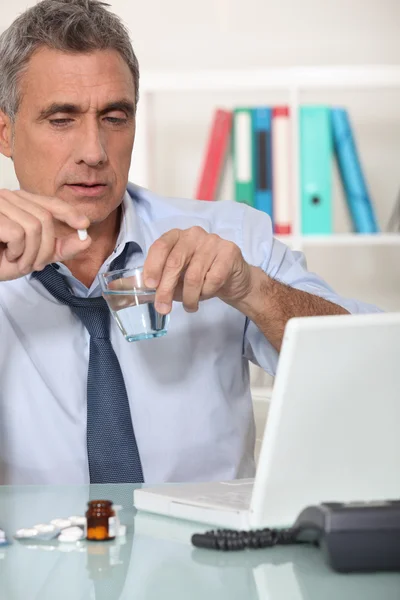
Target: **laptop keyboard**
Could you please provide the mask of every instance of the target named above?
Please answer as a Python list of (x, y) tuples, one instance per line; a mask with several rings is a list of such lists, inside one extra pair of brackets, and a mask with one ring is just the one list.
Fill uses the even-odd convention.
[(233, 508), (236, 510), (249, 510), (252, 491), (252, 485), (243, 485), (242, 489), (237, 489), (240, 486), (236, 486), (235, 490), (231, 490), (226, 486), (228, 488), (226, 491), (219, 486), (219, 489), (206, 494), (201, 494), (191, 497), (191, 501), (219, 506), (228, 506)]

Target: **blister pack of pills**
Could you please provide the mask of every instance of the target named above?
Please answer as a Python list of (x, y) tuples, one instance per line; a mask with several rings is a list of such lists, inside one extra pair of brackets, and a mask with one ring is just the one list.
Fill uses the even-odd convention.
[[(87, 521), (85, 516), (71, 516), (67, 518), (56, 518), (47, 523), (41, 523), (28, 528), (21, 528), (14, 533), (14, 538), (22, 542), (33, 543), (48, 543), (53, 541), (55, 543), (68, 544), (78, 543), (86, 538), (86, 529)], [(126, 533), (126, 526), (120, 524), (117, 511), (116, 526), (116, 537), (123, 537)]]
[(41, 523), (29, 528), (23, 528), (18, 530), (14, 535), (17, 540), (30, 542), (47, 542), (53, 540), (57, 540), (60, 542), (77, 542), (85, 537), (86, 518), (79, 516), (72, 516), (66, 519), (64, 518), (58, 518), (54, 519), (48, 523)]

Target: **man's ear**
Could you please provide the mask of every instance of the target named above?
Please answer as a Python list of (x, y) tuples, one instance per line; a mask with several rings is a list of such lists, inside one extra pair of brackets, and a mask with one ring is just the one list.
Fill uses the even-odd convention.
[(13, 136), (12, 125), (10, 118), (2, 111), (0, 109), (0, 152), (5, 156), (12, 159), (12, 140)]

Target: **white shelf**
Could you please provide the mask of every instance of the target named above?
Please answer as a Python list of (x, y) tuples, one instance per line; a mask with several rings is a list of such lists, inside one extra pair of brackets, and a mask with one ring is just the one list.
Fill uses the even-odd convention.
[(141, 93), (196, 91), (246, 90), (257, 89), (263, 90), (272, 89), (286, 89), (345, 88), (349, 89), (360, 88), (364, 89), (373, 88), (400, 88), (400, 67), (393, 65), (362, 65), (358, 66), (295, 67), (281, 68), (229, 70), (216, 70), (157, 72), (142, 72), (141, 77)]
[(290, 246), (297, 246), (301, 247), (306, 246), (342, 246), (385, 245), (389, 246), (396, 245), (400, 245), (400, 234), (392, 233), (366, 234), (349, 233), (347, 234), (315, 235), (285, 235), (275, 236), (277, 239)]

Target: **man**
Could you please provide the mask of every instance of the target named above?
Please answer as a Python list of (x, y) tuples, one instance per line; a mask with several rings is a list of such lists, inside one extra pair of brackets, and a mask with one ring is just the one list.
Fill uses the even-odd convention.
[[(0, 191), (0, 329), (0, 483), (61, 483), (142, 481), (150, 482), (225, 479), (254, 475), (254, 424), (249, 386), (249, 359), (274, 374), (286, 322), (290, 317), (379, 310), (338, 296), (320, 279), (306, 270), (303, 257), (274, 239), (268, 216), (236, 203), (214, 203), (162, 198), (127, 182), (135, 131), (135, 111), (138, 98), (138, 64), (121, 21), (96, 0), (45, 0), (22, 14), (0, 38), (0, 151), (13, 161), (20, 186), (19, 191)], [(146, 283), (157, 288), (156, 307), (164, 314), (172, 312), (169, 333), (164, 339), (128, 344), (111, 320), (100, 292), (97, 275), (115, 267), (143, 264)], [(82, 242), (76, 233), (86, 228), (90, 236)]]

